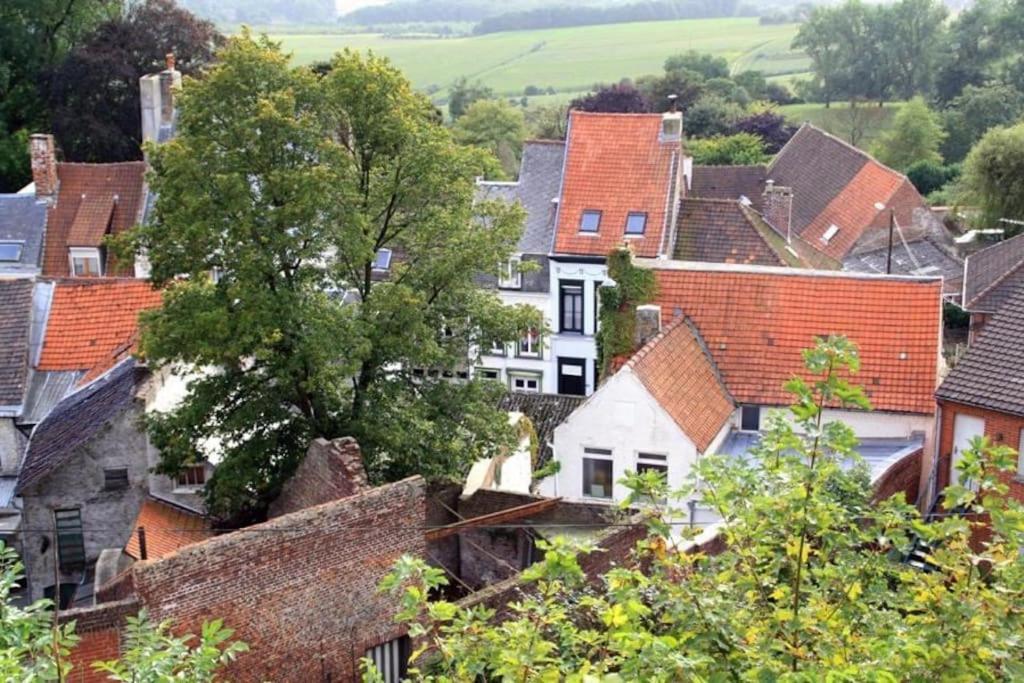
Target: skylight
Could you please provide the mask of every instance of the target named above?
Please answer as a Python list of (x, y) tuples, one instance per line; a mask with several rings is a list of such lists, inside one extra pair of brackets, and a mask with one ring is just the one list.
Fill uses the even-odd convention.
[(581, 217), (580, 224), (580, 231), (594, 233), (598, 232), (601, 218), (601, 212), (596, 210), (584, 210)]
[(639, 212), (632, 212), (627, 215), (626, 227), (625, 231), (627, 235), (640, 235), (644, 234), (646, 225), (647, 214)]
[(382, 248), (377, 251), (375, 260), (372, 266), (374, 270), (387, 270), (389, 269), (392, 256), (392, 250), (390, 249)]
[(839, 231), (839, 227), (835, 224), (831, 224), (825, 232), (820, 239), (823, 243), (828, 244), (836, 235)]
[(16, 262), (20, 261), (23, 245), (21, 242), (0, 242), (0, 262)]

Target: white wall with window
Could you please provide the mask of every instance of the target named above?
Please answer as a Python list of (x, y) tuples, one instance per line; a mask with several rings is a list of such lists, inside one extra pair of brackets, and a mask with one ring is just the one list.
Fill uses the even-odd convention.
[[(550, 349), (549, 338), (536, 330), (526, 330), (519, 339), (511, 340), (481, 351), (480, 363), (474, 371), (475, 376), (495, 380), (516, 391), (537, 391), (543, 393), (554, 393), (555, 372), (550, 368)], [(539, 310), (547, 326), (551, 326), (550, 298), (547, 293), (499, 289), (498, 295), (506, 305), (529, 305)]]
[[(597, 357), (596, 334), (598, 323), (599, 302), (598, 293), (601, 284), (608, 279), (606, 265), (602, 263), (564, 260), (550, 262), (550, 283), (552, 318), (552, 333), (549, 343), (551, 361), (550, 366), (552, 392), (558, 392), (559, 358), (583, 360), (585, 392), (589, 396), (596, 388), (595, 370)], [(575, 369), (563, 363), (563, 368)]]
[(100, 248), (87, 248), (73, 247), (69, 249), (69, 263), (71, 276), (80, 277), (97, 277), (102, 276), (102, 257)]

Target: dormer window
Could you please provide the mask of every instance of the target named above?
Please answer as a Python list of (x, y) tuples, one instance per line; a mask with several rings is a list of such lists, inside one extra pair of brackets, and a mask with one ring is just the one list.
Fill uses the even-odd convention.
[(839, 231), (839, 227), (832, 223), (825, 232), (819, 240), (826, 245), (830, 243), (832, 239), (836, 236)]
[(519, 269), (520, 263), (520, 258), (513, 257), (501, 264), (498, 283), (499, 288), (504, 289), (520, 289), (522, 286), (522, 274)]
[(381, 271), (385, 271), (389, 270), (392, 256), (392, 249), (380, 248), (376, 253), (375, 259), (372, 266), (373, 270)]
[(597, 233), (599, 229), (601, 220), (601, 212), (597, 210), (584, 210), (581, 216), (580, 225), (580, 232), (585, 233)]
[(76, 277), (98, 277), (102, 276), (101, 258), (100, 249), (91, 247), (87, 248), (77, 247), (73, 247), (69, 249), (69, 257), (71, 269), (71, 274)]
[(0, 262), (19, 262), (20, 260), (24, 242), (0, 242)]
[(640, 236), (644, 234), (646, 226), (647, 214), (642, 212), (630, 212), (627, 217), (625, 231), (626, 235)]

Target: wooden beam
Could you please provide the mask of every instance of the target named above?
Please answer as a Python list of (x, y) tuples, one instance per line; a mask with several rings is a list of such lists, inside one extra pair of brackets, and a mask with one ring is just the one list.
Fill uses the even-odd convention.
[(548, 498), (458, 522), (434, 529), (428, 530), (425, 535), (428, 541), (438, 540), (469, 529), (499, 525), (550, 510), (555, 507), (561, 502), (562, 498)]

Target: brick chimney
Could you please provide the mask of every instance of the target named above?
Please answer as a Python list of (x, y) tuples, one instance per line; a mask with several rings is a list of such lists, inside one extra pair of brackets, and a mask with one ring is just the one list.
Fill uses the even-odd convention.
[(30, 138), (30, 146), (31, 168), (36, 197), (40, 199), (52, 199), (56, 194), (58, 186), (57, 163), (54, 137), (49, 134), (32, 134)]
[(661, 332), (661, 309), (659, 305), (647, 304), (638, 306), (636, 310), (636, 318), (634, 334), (634, 347), (637, 349), (641, 348)]
[(763, 195), (763, 216), (777, 231), (786, 237), (787, 241), (791, 241), (793, 191), (790, 187), (776, 186), (770, 178), (766, 183)]

